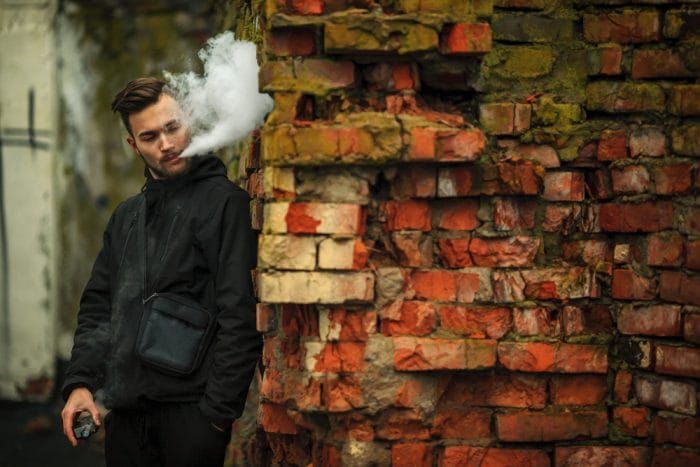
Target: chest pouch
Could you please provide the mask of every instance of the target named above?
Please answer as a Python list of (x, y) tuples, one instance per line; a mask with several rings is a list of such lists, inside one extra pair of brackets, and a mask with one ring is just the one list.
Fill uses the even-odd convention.
[(164, 373), (175, 376), (186, 376), (195, 372), (199, 367), (214, 336), (216, 321), (212, 313), (196, 301), (182, 295), (170, 292), (147, 294), (147, 268), (145, 215), (146, 207), (143, 201), (139, 214), (139, 246), (142, 251), (141, 264), (143, 279), (143, 312), (141, 316), (135, 346), (135, 354), (146, 365)]

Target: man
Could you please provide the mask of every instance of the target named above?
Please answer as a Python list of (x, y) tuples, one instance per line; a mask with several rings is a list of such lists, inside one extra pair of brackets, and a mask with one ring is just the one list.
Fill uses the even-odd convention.
[[(256, 240), (250, 225), (248, 194), (227, 179), (225, 165), (212, 155), (189, 158), (178, 157), (187, 146), (191, 137), (178, 104), (159, 79), (142, 78), (129, 82), (112, 103), (112, 111), (119, 112), (128, 133), (127, 142), (144, 163), (145, 184), (140, 193), (118, 205), (104, 232), (103, 244), (81, 299), (73, 349), (62, 393), (66, 404), (62, 412), (64, 433), (72, 445), (78, 445), (71, 426), (79, 412), (88, 411), (98, 426), (102, 423), (92, 395), (103, 387), (105, 407), (112, 409), (105, 418), (105, 450), (107, 466), (205, 466), (222, 465), (232, 423), (241, 413), (261, 349), (261, 339), (255, 328), (255, 304), (251, 275), (256, 259)], [(154, 292), (175, 294), (204, 306), (215, 317), (215, 332), (197, 370), (185, 376), (176, 376), (144, 362), (135, 352), (145, 297)]]

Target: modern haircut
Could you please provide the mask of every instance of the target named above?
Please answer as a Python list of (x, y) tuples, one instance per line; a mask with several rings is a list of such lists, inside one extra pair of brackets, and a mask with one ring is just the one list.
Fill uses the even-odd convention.
[(136, 113), (157, 102), (162, 94), (166, 94), (171, 95), (166, 86), (166, 84), (163, 80), (153, 77), (143, 77), (131, 81), (120, 91), (115, 96), (111, 105), (111, 110), (120, 114), (123, 123), (129, 134), (133, 136), (132, 130), (129, 121), (129, 115)]

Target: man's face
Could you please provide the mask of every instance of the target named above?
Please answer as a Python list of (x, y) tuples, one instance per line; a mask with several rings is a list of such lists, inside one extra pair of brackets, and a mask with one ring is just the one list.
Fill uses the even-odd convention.
[(136, 113), (130, 114), (129, 119), (132, 132), (127, 138), (127, 142), (142, 159), (149, 169), (152, 176), (157, 179), (171, 178), (182, 174), (188, 171), (191, 165), (191, 158), (182, 158), (178, 157), (190, 142), (190, 132), (183, 119), (181, 110), (177, 102), (170, 95), (162, 94), (157, 102)]

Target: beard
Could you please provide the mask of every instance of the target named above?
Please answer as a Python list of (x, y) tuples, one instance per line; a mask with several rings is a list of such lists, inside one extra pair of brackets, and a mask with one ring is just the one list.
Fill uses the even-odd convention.
[(185, 165), (184, 168), (179, 170), (175, 172), (167, 168), (160, 165), (156, 165), (149, 163), (145, 157), (139, 152), (139, 155), (146, 166), (159, 179), (169, 179), (179, 177), (184, 175), (190, 171), (192, 167), (192, 159), (191, 157), (180, 159), (183, 160)]

